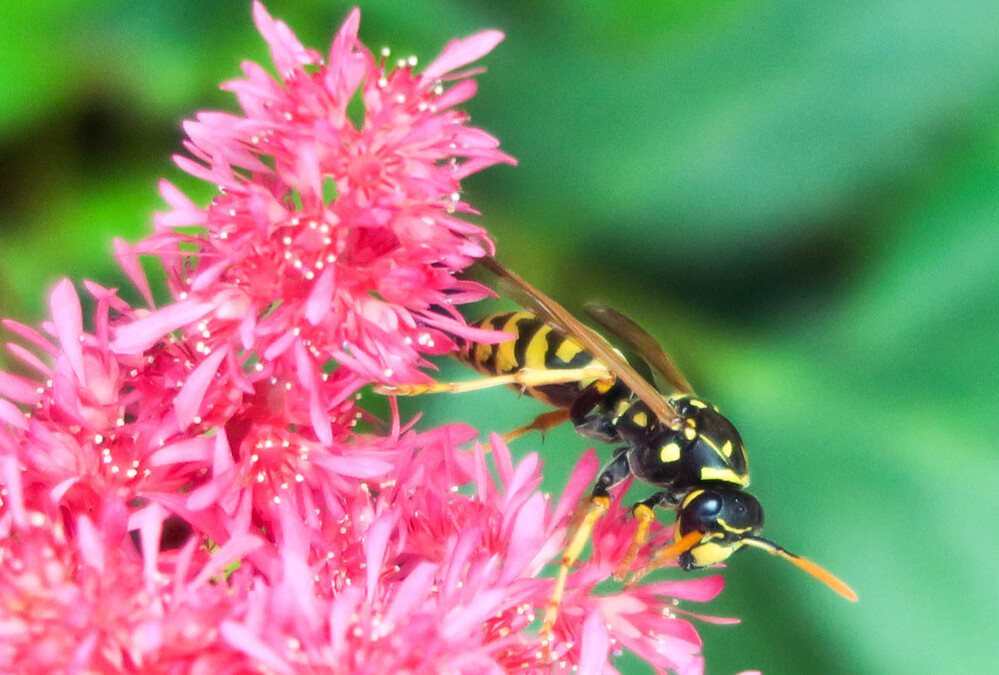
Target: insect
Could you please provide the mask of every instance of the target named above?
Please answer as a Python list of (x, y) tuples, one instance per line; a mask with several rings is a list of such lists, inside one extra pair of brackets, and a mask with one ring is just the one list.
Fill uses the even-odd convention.
[(858, 600), (851, 588), (823, 568), (759, 536), (765, 519), (759, 501), (744, 489), (749, 485), (748, 457), (742, 439), (733, 424), (712, 405), (700, 399), (657, 341), (629, 318), (604, 306), (587, 307), (591, 317), (611, 334), (634, 349), (665, 381), (673, 391), (667, 396), (637, 372), (605, 339), (573, 316), (559, 304), (490, 257), (478, 262), (524, 296), (525, 311), (492, 314), (474, 324), (510, 333), (516, 338), (497, 344), (466, 343), (458, 358), (489, 377), (471, 382), (417, 384), (383, 388), (384, 393), (409, 394), (468, 391), (506, 383), (556, 408), (504, 437), (507, 441), (534, 430), (545, 431), (569, 420), (583, 437), (609, 443), (623, 443), (599, 474), (585, 506), (568, 537), (542, 629), (549, 635), (556, 621), (571, 568), (583, 550), (597, 522), (610, 508), (610, 490), (631, 476), (659, 488), (655, 494), (632, 507), (638, 526), (616, 576), (624, 579), (648, 538), (656, 507), (676, 511), (674, 542), (657, 550), (646, 565), (632, 573), (629, 583), (674, 560), (686, 571), (719, 563), (743, 547), (759, 548), (793, 563), (851, 601)]

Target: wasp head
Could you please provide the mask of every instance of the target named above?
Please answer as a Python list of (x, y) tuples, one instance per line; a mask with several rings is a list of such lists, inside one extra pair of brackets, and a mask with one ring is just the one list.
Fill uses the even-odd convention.
[(679, 564), (686, 570), (704, 567), (723, 561), (742, 546), (746, 537), (755, 537), (761, 531), (764, 521), (763, 509), (757, 499), (748, 493), (732, 488), (722, 486), (695, 490), (689, 494), (681, 505), (676, 525), (676, 540), (696, 531), (703, 535), (698, 543), (680, 555)]

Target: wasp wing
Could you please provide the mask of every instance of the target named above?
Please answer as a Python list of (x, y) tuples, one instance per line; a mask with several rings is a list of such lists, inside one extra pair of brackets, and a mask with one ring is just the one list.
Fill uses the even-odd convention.
[(587, 313), (598, 323), (611, 333), (636, 350), (649, 365), (664, 378), (675, 393), (685, 395), (694, 393), (692, 387), (657, 340), (627, 316), (611, 308), (592, 303), (585, 306)]
[(516, 298), (543, 320), (562, 330), (577, 340), (647, 405), (652, 413), (668, 427), (678, 428), (682, 420), (677, 412), (654, 386), (644, 378), (600, 335), (577, 319), (561, 305), (491, 257), (479, 258), (477, 263), (522, 291), (526, 298)]

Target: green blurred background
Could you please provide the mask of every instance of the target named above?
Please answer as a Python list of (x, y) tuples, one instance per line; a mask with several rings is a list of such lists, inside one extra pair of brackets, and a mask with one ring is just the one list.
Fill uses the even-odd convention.
[[(999, 264), (999, 3), (944, 0), (813, 2), (495, 2), (363, 2), (362, 37), (374, 51), (387, 43), (399, 57), (415, 52), (425, 65), (450, 37), (494, 26), (509, 36), (487, 61), (479, 96), (468, 105), (475, 123), (499, 136), (521, 166), (494, 168), (467, 181), (467, 195), (497, 238), (500, 258), (572, 308), (596, 299), (627, 312), (663, 340), (696, 387), (738, 423), (751, 451), (755, 493), (768, 510), (768, 535), (831, 569), (859, 590), (861, 603), (850, 605), (790, 566), (757, 552), (738, 556), (726, 574), (728, 588), (709, 613), (742, 617), (739, 627), (701, 626), (709, 672), (981, 672), (998, 668), (997, 491)], [(168, 161), (182, 141), (179, 123), (201, 109), (235, 109), (235, 100), (215, 87), (238, 73), (240, 59), (268, 59), (251, 23), (249, 1), (153, 0), (50, 2), (2, 3), (0, 27), (0, 314), (34, 322), (43, 312), (45, 292), (63, 275), (124, 284), (109, 255), (112, 235), (134, 240), (149, 232), (152, 211), (162, 208), (154, 183), (164, 175), (204, 198), (209, 192), (186, 178)], [(409, 402), (435, 421), (468, 421), (482, 428), (513, 429), (543, 408), (504, 390)], [(307, 43), (324, 51), (348, 4), (313, 0), (268, 3)], [(549, 487), (559, 489), (586, 441), (559, 429), (543, 443)], [(541, 446), (533, 437), (515, 444), (520, 454)], [(635, 661), (621, 660), (623, 672), (646, 672)], [(458, 366), (445, 366), (446, 377), (469, 377)]]

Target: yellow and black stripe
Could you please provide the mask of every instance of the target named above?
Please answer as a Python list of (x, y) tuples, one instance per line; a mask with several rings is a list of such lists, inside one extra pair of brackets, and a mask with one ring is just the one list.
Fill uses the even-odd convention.
[[(493, 313), (473, 323), (478, 328), (501, 331), (515, 335), (514, 339), (494, 344), (464, 343), (458, 358), (478, 372), (489, 375), (503, 375), (526, 369), (536, 370), (575, 369), (592, 366), (601, 367), (601, 363), (594, 357), (577, 341), (560, 330), (541, 320), (529, 311), (518, 311)], [(525, 388), (525, 393), (549, 405), (561, 408), (569, 408), (578, 397), (581, 391), (591, 384), (593, 380), (582, 381)]]

